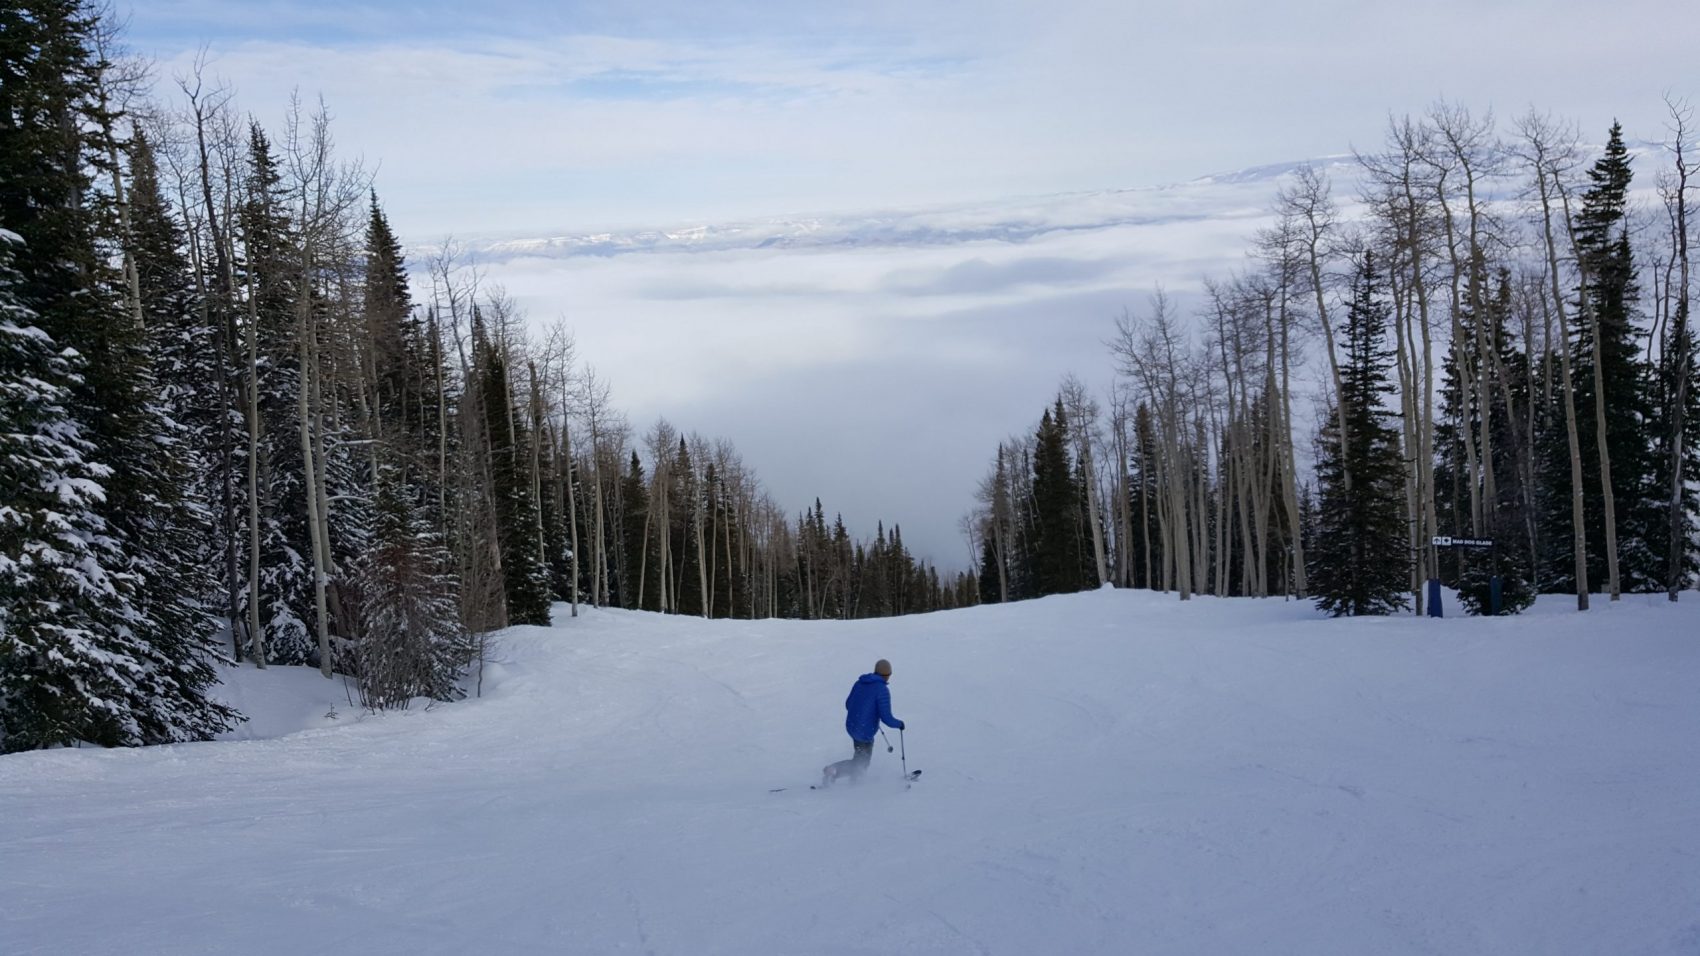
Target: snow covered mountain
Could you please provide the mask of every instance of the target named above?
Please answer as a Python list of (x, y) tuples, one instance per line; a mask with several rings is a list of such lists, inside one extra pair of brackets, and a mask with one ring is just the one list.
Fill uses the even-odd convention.
[[(1700, 944), (1700, 757), (1697, 752), (1700, 605), (1634, 597), (1578, 615), (1560, 598), (1508, 619), (1320, 619), (1309, 604), (1108, 591), (867, 623), (723, 622), (599, 610), (506, 634), (485, 674), (483, 699), (359, 720), (337, 684), (280, 668), (231, 676), (226, 691), (267, 713), (271, 731), (314, 724), (288, 736), (119, 751), (65, 750), (0, 757), (0, 952), (9, 953), (1196, 953), (1693, 953)], [(841, 704), (851, 682), (880, 656), (896, 664), (891, 686), (909, 766), (926, 772), (909, 791), (897, 780), (901, 757), (878, 746), (870, 778), (860, 786), (810, 792), (822, 764), (848, 755)]]

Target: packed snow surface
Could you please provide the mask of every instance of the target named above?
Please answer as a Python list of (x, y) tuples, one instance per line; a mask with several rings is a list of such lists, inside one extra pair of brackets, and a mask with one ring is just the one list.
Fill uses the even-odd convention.
[[(861, 623), (722, 622), (556, 607), (556, 627), (507, 631), (475, 701), (361, 719), (336, 684), (311, 673), (244, 672), (230, 690), (277, 727), (312, 726), (281, 737), (121, 751), (67, 750), (0, 757), (0, 953), (739, 953), (1529, 953), (1696, 953), (1700, 948), (1700, 601), (1633, 598), (1580, 615), (1556, 598), (1515, 619), (1321, 619), (1307, 604), (1105, 591), (1005, 606)], [(910, 722), (908, 765), (926, 773), (907, 791), (882, 742), (863, 785), (811, 792), (823, 764), (849, 755), (841, 702), (878, 656), (892, 659), (894, 713)]]

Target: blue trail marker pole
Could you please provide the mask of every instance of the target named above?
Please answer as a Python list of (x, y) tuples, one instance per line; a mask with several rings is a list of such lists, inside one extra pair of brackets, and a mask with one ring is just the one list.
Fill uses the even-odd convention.
[(1434, 618), (1443, 618), (1443, 613), (1441, 591), (1441, 583), (1438, 579), (1432, 578), (1427, 581), (1427, 615)]

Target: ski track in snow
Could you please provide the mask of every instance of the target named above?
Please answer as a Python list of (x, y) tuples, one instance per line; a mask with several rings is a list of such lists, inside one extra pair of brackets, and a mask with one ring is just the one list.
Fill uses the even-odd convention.
[[(503, 635), (480, 700), (362, 719), (324, 717), (342, 688), (296, 668), (242, 673), (226, 692), (303, 729), (285, 736), (121, 751), (67, 750), (0, 757), (0, 954), (425, 953), (1570, 953), (1667, 954), (1700, 952), (1700, 694), (1700, 605), (1636, 597), (1579, 616), (1552, 598), (1517, 619), (1321, 619), (1307, 604), (1104, 592), (868, 623), (716, 622), (556, 606), (556, 628), (514, 628)], [(893, 710), (914, 726), (908, 765), (927, 771), (909, 791), (882, 745), (862, 786), (809, 791), (821, 765), (848, 755), (841, 705), (852, 681), (882, 655), (894, 661)]]

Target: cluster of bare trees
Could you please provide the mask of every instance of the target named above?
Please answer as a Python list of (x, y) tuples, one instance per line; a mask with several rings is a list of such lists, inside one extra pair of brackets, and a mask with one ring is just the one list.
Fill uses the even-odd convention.
[[(482, 623), (489, 628), (518, 620), (510, 611), (516, 603), (545, 608), (522, 620), (538, 624), (550, 598), (569, 602), (575, 616), (580, 603), (718, 618), (879, 616), (935, 610), (972, 600), (972, 577), (941, 582), (938, 571), (903, 550), (898, 530), (888, 539), (882, 523), (873, 541), (854, 540), (839, 518), (829, 534), (821, 504), (794, 516), (776, 502), (730, 441), (681, 431), (663, 417), (639, 436), (613, 402), (610, 382), (579, 359), (571, 331), (559, 324), (529, 335), (523, 318), (500, 288), (481, 287), (480, 272), (450, 243), (431, 256), (428, 324), (456, 343), (483, 335), (495, 364), (520, 371), (495, 394), (483, 388), (472, 400), (506, 409), (493, 429), (526, 451), (516, 486), (493, 494), (525, 497), (536, 503), (526, 526), (507, 529), (494, 507), (460, 509), (461, 537), (477, 537), (480, 527), (499, 530), (460, 564), (469, 591), (476, 580), (506, 580), (506, 588), (486, 587)], [(449, 377), (478, 378), (491, 361), (477, 361), (478, 347), (456, 345), (467, 356)], [(516, 580), (487, 568), (530, 562), (533, 554), (543, 576)], [(438, 448), (465, 447), (476, 435), (439, 439)], [(486, 413), (462, 407), (463, 421), (489, 421)]]
[[(1583, 147), (1575, 129), (1533, 112), (1506, 128), (1451, 103), (1390, 123), (1384, 147), (1335, 170), (1358, 184), (1357, 196), (1337, 199), (1329, 170), (1303, 167), (1280, 185), (1270, 226), (1259, 233), (1242, 272), (1206, 282), (1189, 316), (1160, 290), (1141, 314), (1123, 314), (1109, 343), (1119, 371), (1103, 421), (1072, 382), (1063, 386), (1083, 505), (1065, 518), (1081, 526), (1082, 587), (1105, 583), (1196, 593), (1307, 596), (1315, 498), (1307, 466), (1310, 441), (1346, 443), (1349, 421), (1342, 395), (1342, 323), (1353, 277), (1373, 258), (1391, 337), (1385, 414), (1399, 434), (1411, 603), (1422, 611), (1425, 581), (1437, 578), (1467, 591), (1496, 576), (1509, 592), (1573, 591), (1584, 609), (1591, 589), (1679, 592), (1695, 580), (1696, 461), (1689, 200), (1694, 167), (1690, 110), (1672, 102), (1666, 146), (1644, 149), (1638, 164), (1658, 177), (1656, 202), (1631, 192), (1632, 157), (1615, 126), (1603, 151)], [(1041, 510), (1033, 507), (1034, 439), (1020, 438), (1001, 446), (966, 527), (979, 554), (989, 600), (1037, 593), (1008, 583)], [(1455, 552), (1433, 543), (1450, 536), (1497, 542), (1491, 551)], [(1340, 478), (1349, 494), (1354, 477), (1348, 463)]]
[(947, 583), (893, 540), (820, 542), (820, 510), (792, 516), (772, 499), (730, 442), (681, 433), (663, 419), (639, 438), (613, 403), (609, 383), (579, 357), (566, 327), (532, 331), (515, 303), (449, 241), (411, 272), (362, 166), (336, 158), (327, 111), (294, 105), (277, 140), (198, 74), (179, 79), (173, 108), (134, 104), (113, 183), (121, 191), (130, 170), (140, 170), (164, 229), (149, 234), (162, 248), (123, 248), (135, 304), (145, 298), (158, 263), (177, 256), (180, 337), (199, 346), (166, 364), (192, 434), (182, 453), (196, 458), (194, 492), (213, 518), (200, 557), (221, 570), (217, 599), (234, 656), (256, 663), (308, 663), (357, 676), (364, 703), (400, 707), (417, 696), (454, 696), (459, 675), (486, 659), (485, 634), (511, 624), (547, 624), (552, 601), (718, 617), (859, 616), (932, 610), (973, 595), (961, 578)]

